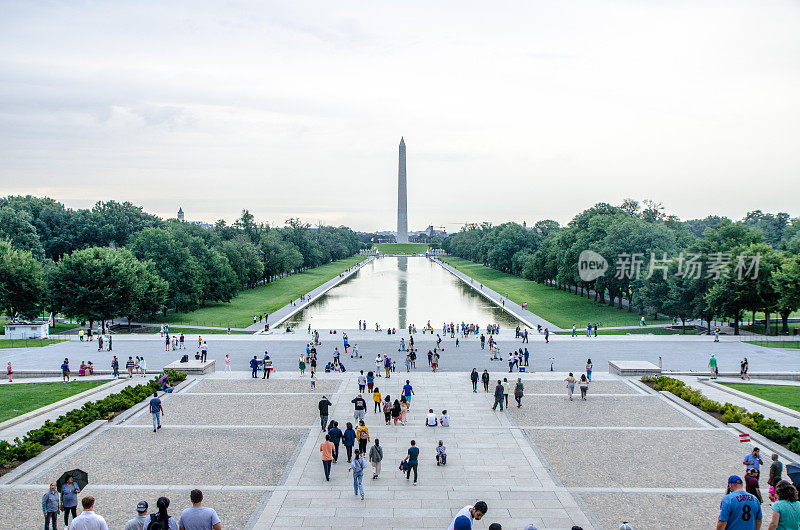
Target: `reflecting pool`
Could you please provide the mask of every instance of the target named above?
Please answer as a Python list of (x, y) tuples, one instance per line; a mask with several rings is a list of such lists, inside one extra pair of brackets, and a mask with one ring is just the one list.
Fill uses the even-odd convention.
[(310, 324), (313, 329), (356, 329), (359, 320), (366, 320), (368, 328), (374, 330), (377, 321), (383, 330), (388, 327), (405, 328), (411, 323), (420, 328), (430, 320), (433, 329), (441, 329), (443, 323), (473, 323), (484, 327), (488, 324), (500, 324), (502, 328), (516, 327), (518, 321), (468, 287), (440, 266), (423, 257), (384, 257), (375, 260), (361, 268), (356, 274), (324, 295), (310, 306), (301, 311), (289, 320), (292, 326), (302, 329)]

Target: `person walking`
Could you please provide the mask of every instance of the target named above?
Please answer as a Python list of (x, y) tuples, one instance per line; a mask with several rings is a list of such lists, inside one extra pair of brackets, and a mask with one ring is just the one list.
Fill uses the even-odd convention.
[(710, 371), (710, 375), (711, 379), (716, 379), (717, 377), (718, 372), (717, 367), (717, 359), (716, 359), (714, 354), (712, 354), (709, 360), (708, 366)]
[(338, 422), (332, 421), (330, 425), (329, 424), (328, 434), (330, 437), (330, 441), (334, 444), (333, 457), (333, 463), (336, 463), (338, 460), (339, 450), (339, 446), (344, 434), (342, 432), (338, 427)]
[(414, 475), (413, 485), (416, 486), (418, 482), (418, 462), (419, 450), (416, 446), (415, 440), (411, 440), (407, 455), (404, 460), (407, 464), (406, 473), (406, 477), (409, 481), (411, 472), (413, 469)]
[(93, 509), (95, 500), (92, 496), (84, 496), (81, 500), (83, 510), (79, 516), (73, 519), (73, 522), (69, 525), (69, 530), (108, 530), (107, 523), (103, 517), (95, 513)]
[(374, 413), (378, 413), (381, 410), (382, 398), (379, 388), (375, 388), (373, 394), (374, 409)]
[[(382, 404), (382, 410), (384, 417), (385, 425), (389, 426), (392, 416), (393, 407), (392, 404), (391, 399), (388, 394)], [(397, 408), (399, 409), (399, 403)], [(398, 417), (399, 415), (399, 410), (398, 411)]]
[(356, 433), (351, 422), (346, 423), (346, 428), (343, 434), (343, 442), (342, 442), (345, 447), (347, 454), (347, 462), (350, 463), (352, 458), (352, 453), (356, 438)]
[(129, 375), (129, 379), (133, 377), (133, 371), (135, 366), (135, 362), (133, 360), (132, 356), (128, 356), (130, 357), (126, 363), (126, 369)]
[(569, 372), (568, 377), (564, 381), (566, 382), (566, 386), (569, 400), (572, 400), (572, 398), (576, 381), (574, 377), (572, 372)]
[(591, 383), (591, 379), (593, 366), (591, 359), (589, 359), (591, 358), (587, 359), (586, 368), (586, 379)]
[(321, 399), (318, 403), (318, 407), (320, 415), (321, 430), (324, 432), (326, 427), (329, 412), (329, 408), (332, 404), (324, 394)]
[(379, 439), (376, 438), (374, 441), (374, 445), (370, 448), (369, 455), (369, 460), (374, 469), (374, 471), (372, 479), (378, 479), (380, 474), (381, 464), (383, 457), (383, 448), (380, 446)]
[(500, 411), (503, 412), (503, 401), (504, 389), (501, 381), (497, 379), (497, 385), (494, 392), (494, 404), (492, 408), (493, 411), (496, 410), (498, 403), (500, 406)]
[(62, 381), (67, 382), (69, 382), (70, 376), (70, 371), (68, 358), (65, 358), (64, 361), (61, 366), (62, 376)]
[(582, 374), (579, 382), (579, 386), (581, 397), (581, 399), (585, 401), (586, 399), (589, 386), (589, 381), (586, 376), (587, 375)]
[(366, 378), (367, 387), (367, 391), (370, 393), (374, 392), (373, 391), (374, 383), (374, 374), (372, 371), (368, 371)]
[(353, 474), (354, 495), (358, 496), (360, 493), (362, 501), (364, 499), (363, 480), (363, 472), (367, 465), (362, 452), (356, 449), (353, 460), (348, 468)]
[(517, 401), (517, 407), (520, 408), (521, 406), (521, 401), (524, 394), (524, 387), (522, 381), (521, 383), (521, 378), (518, 378), (517, 382), (515, 386), (514, 393), (515, 400)]
[(781, 480), (776, 483), (775, 491), (779, 500), (773, 503), (771, 507), (773, 511), (771, 520), (768, 529), (773, 530), (796, 529), (800, 524), (800, 502), (798, 502), (798, 491), (789, 481)]
[(155, 432), (161, 428), (160, 418), (164, 413), (162, 403), (158, 396), (157, 391), (155, 391), (149, 403), (150, 407), (150, 411), (152, 416), (153, 426), (153, 432)]
[(49, 530), (52, 522), (52, 529), (57, 530), (57, 519), (59, 511), (59, 494), (58, 494), (55, 481), (49, 485), (49, 490), (43, 495), (42, 502), (42, 508), (45, 520), (44, 529)]
[(119, 377), (119, 361), (117, 357), (118, 356), (114, 356), (112, 360), (111, 366), (112, 368), (112, 374), (115, 379)]
[(357, 394), (359, 395), (350, 402), (354, 404), (354, 421), (365, 420), (366, 403), (361, 394)]
[(406, 384), (404, 385), (402, 390), (407, 402), (408, 402), (410, 408), (410, 405), (412, 401), (412, 396), (414, 395), (414, 391), (412, 386), (410, 384), (410, 380), (406, 380)]
[(359, 393), (363, 393), (365, 392), (366, 384), (366, 377), (363, 370), (361, 370), (359, 375), (358, 378), (358, 389)]
[(301, 354), (298, 361), (298, 365), (301, 377), (303, 375), (306, 367), (305, 356)]
[(488, 371), (485, 369), (481, 377), (482, 379), (483, 386), (486, 393), (488, 393), (489, 390), (489, 386), (490, 378)]
[(360, 451), (362, 455), (366, 453), (366, 449), (368, 442), (370, 438), (368, 429), (365, 424), (363, 419), (359, 421), (359, 425), (356, 430), (356, 437), (358, 441)]
[(743, 481), (738, 475), (731, 475), (728, 480), (728, 492), (722, 499), (716, 529), (723, 530), (727, 528), (739, 530), (755, 530), (761, 527), (762, 516), (761, 503), (752, 495), (743, 491)]
[(194, 489), (190, 493), (191, 508), (184, 509), (181, 514), (178, 523), (180, 530), (221, 530), (222, 526), (220, 518), (214, 509), (202, 506), (203, 495), (202, 491), (198, 489)]
[(68, 476), (65, 484), (63, 484), (60, 491), (61, 499), (60, 505), (61, 509), (64, 513), (64, 525), (66, 528), (69, 524), (69, 515), (71, 512), (73, 520), (77, 517), (77, 505), (78, 499), (77, 495), (81, 491), (74, 482), (73, 477)]
[(330, 482), (330, 475), (331, 465), (333, 458), (334, 445), (331, 441), (329, 434), (325, 434), (325, 439), (320, 445), (320, 451), (322, 454), (321, 458), (324, 472), (325, 480)]
[(510, 384), (507, 379), (508, 378), (503, 378), (502, 387), (503, 385), (504, 395), (504, 399), (505, 407), (508, 408), (508, 399), (510, 392)]
[[(401, 421), (402, 413), (402, 408), (401, 404), (399, 400), (395, 399), (391, 406), (390, 413), (391, 418), (395, 426), (397, 425), (398, 421)], [(387, 424), (388, 426), (388, 419)]]
[(401, 416), (400, 414), (401, 425), (405, 425), (407, 421), (407, 415), (410, 407), (408, 402), (405, 396), (401, 396), (400, 402)]
[(229, 372), (231, 371), (230, 364), (231, 363), (230, 359), (229, 354), (226, 354), (225, 359), (225, 372)]
[(472, 373), (471, 371), (470, 377), (472, 384), (473, 388), (473, 392), (476, 393), (477, 391), (477, 387), (479, 376), (479, 375), (476, 368), (473, 368)]

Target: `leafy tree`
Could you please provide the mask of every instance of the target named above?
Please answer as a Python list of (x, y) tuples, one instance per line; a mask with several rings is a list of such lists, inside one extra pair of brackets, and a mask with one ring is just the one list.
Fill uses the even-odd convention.
[(41, 242), (37, 231), (35, 227), (32, 223), (33, 218), (29, 212), (23, 210), (17, 211), (7, 205), (0, 207), (0, 239), (4, 239), (10, 242), (13, 247), (17, 249), (30, 251), (35, 258), (39, 260), (44, 259), (44, 248)]
[(63, 257), (57, 264), (50, 279), (51, 300), (55, 308), (70, 316), (84, 319), (105, 321), (118, 316), (129, 314), (133, 305), (139, 300), (141, 287), (138, 281), (142, 278), (138, 272), (141, 265), (127, 248), (115, 250), (105, 247), (94, 247), (77, 251)]
[(800, 308), (800, 256), (795, 255), (784, 258), (778, 270), (773, 274), (772, 279), (775, 289), (778, 294), (777, 308), (782, 320), (782, 333), (788, 333), (788, 318), (790, 314)]
[(26, 318), (35, 317), (41, 309), (46, 294), (46, 286), (41, 264), (35, 259), (30, 251), (15, 249), (9, 241), (0, 239), (0, 310), (11, 316), (18, 314)]
[(133, 237), (130, 246), (131, 251), (139, 260), (152, 262), (158, 275), (168, 283), (168, 291), (166, 301), (166, 308), (174, 308), (179, 311), (189, 311), (199, 307), (203, 290), (200, 266), (194, 257), (168, 229), (148, 228), (140, 232)]

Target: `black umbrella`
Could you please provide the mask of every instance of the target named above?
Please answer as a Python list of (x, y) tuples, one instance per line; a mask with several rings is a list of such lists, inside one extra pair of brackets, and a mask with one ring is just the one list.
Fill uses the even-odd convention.
[(88, 474), (80, 469), (73, 469), (62, 474), (62, 476), (58, 479), (56, 483), (58, 492), (60, 492), (62, 487), (67, 481), (67, 477), (72, 477), (74, 482), (78, 488), (81, 492), (88, 484)]
[(794, 463), (790, 463), (786, 465), (786, 471), (789, 478), (796, 487), (800, 487), (800, 464)]

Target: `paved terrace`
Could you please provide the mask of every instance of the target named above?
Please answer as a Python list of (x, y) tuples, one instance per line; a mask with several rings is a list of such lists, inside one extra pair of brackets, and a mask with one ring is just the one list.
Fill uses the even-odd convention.
[[(741, 459), (749, 449), (728, 428), (715, 427), (636, 383), (600, 373), (590, 388), (589, 401), (567, 401), (561, 373), (521, 374), (527, 391), (521, 409), (492, 412), (490, 393), (473, 393), (466, 373), (414, 373), (409, 376), (416, 393), (407, 426), (385, 426), (382, 414), (366, 414), (371, 436), (380, 439), (385, 451), (382, 475), (377, 481), (365, 472), (366, 500), (354, 496), (345, 460), (334, 465), (330, 483), (324, 480), (318, 447), (322, 439), (315, 404), (324, 392), (334, 404), (330, 417), (342, 423), (352, 420), (351, 398), (357, 393), (356, 374), (320, 375), (316, 392), (310, 392), (308, 379), (285, 374), (269, 380), (251, 379), (247, 372), (232, 372), (200, 377), (164, 400), (164, 428), (154, 434), (145, 410), (124, 422), (110, 425), (76, 444), (11, 485), (0, 487), (0, 505), (6, 506), (4, 522), (13, 528), (33, 528), (41, 524), (40, 499), (48, 484), (68, 468), (80, 467), (89, 473), (91, 483), (85, 492), (97, 497), (97, 510), (117, 529), (132, 515), (137, 501), (144, 499), (153, 505), (160, 494), (170, 497), (174, 516), (189, 505), (188, 492), (195, 486), (204, 490), (208, 504), (220, 512), (225, 528), (446, 528), (456, 510), (483, 498), (490, 511), (474, 528), (485, 528), (495, 520), (507, 528), (520, 528), (531, 522), (542, 528), (570, 528), (573, 524), (610, 530), (626, 519), (637, 528), (671, 527), (704, 528), (713, 523), (727, 475), (742, 472)], [(413, 437), (420, 448), (420, 485), (414, 488), (396, 468)], [(428, 408), (450, 411), (451, 427), (426, 428), (423, 420)], [(376, 379), (383, 393), (397, 396), (406, 376), (398, 372), (390, 379)], [(448, 449), (448, 466), (436, 467), (434, 447), (440, 438)], [(495, 371), (493, 379), (509, 375)]]

